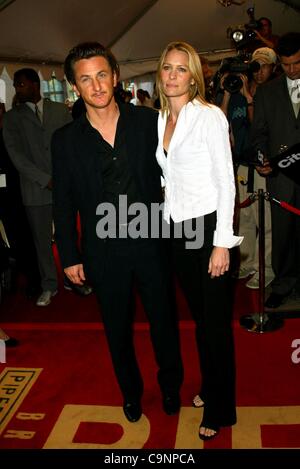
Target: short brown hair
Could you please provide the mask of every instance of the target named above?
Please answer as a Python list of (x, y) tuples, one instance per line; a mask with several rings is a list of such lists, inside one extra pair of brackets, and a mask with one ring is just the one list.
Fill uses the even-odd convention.
[(98, 56), (103, 57), (106, 59), (113, 73), (115, 73), (118, 80), (119, 76), (119, 66), (116, 59), (110, 50), (97, 42), (84, 42), (86, 43), (81, 43), (71, 49), (68, 55), (65, 60), (64, 67), (65, 74), (67, 79), (71, 84), (75, 85), (74, 64), (81, 59), (87, 59)]

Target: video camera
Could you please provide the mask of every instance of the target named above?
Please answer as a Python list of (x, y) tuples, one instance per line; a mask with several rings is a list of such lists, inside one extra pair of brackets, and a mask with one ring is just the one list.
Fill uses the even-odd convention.
[(248, 58), (244, 55), (237, 55), (239, 56), (224, 58), (218, 70), (214, 79), (216, 87), (219, 87), (222, 76), (226, 73), (228, 73), (223, 82), (223, 86), (225, 90), (232, 94), (239, 92), (243, 85), (243, 82), (239, 75), (242, 74), (248, 75), (251, 73), (257, 72), (260, 68), (260, 64), (256, 61), (250, 62), (246, 59)]
[(247, 9), (249, 20), (244, 26), (240, 26), (235, 29), (228, 28), (228, 34), (233, 41), (239, 54), (234, 57), (230, 57), (223, 60), (213, 80), (214, 88), (216, 93), (220, 88), (220, 80), (225, 73), (229, 73), (223, 81), (223, 86), (225, 90), (232, 94), (240, 91), (243, 85), (243, 82), (239, 75), (244, 74), (248, 76), (255, 72), (259, 71), (260, 67), (259, 63), (255, 61), (251, 62), (249, 60), (251, 55), (246, 48), (252, 41), (256, 39), (256, 35), (255, 31), (259, 31), (262, 26), (260, 22), (255, 19), (254, 6)]
[(247, 8), (247, 12), (249, 19), (248, 23), (244, 24), (243, 26), (239, 26), (234, 29), (232, 27), (228, 28), (227, 33), (231, 39), (234, 43), (235, 47), (239, 50), (244, 49), (254, 41), (257, 37), (255, 31), (261, 30), (262, 26), (260, 22), (255, 19), (254, 8), (255, 7)]

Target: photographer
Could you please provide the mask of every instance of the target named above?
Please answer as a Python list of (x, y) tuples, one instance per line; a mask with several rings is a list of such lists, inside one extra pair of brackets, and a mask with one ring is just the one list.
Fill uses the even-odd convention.
[[(220, 79), (220, 88), (224, 93), (220, 100), (220, 93), (217, 99), (230, 124), (231, 134), (232, 151), (237, 172), (237, 189), (239, 202), (246, 200), (251, 192), (257, 191), (259, 187), (265, 190), (265, 178), (260, 176), (255, 170), (253, 164), (249, 164), (249, 143), (250, 127), (253, 117), (253, 99), (257, 87), (272, 78), (274, 67), (276, 63), (276, 54), (271, 48), (259, 48), (253, 53), (250, 63), (235, 57), (228, 62), (222, 65), (220, 71), (225, 70)], [(259, 264), (257, 231), (258, 221), (258, 203), (254, 203), (248, 207), (243, 208), (238, 212), (239, 234), (244, 236), (244, 246), (240, 246), (240, 265), (235, 277), (242, 279), (253, 276), (246, 284), (247, 288), (259, 289)], [(271, 265), (271, 224), (268, 206), (266, 210), (265, 232), (266, 244), (265, 271), (265, 286), (269, 285), (274, 277)], [(244, 73), (234, 73), (240, 70), (244, 69)]]
[[(239, 234), (244, 236), (244, 241), (240, 247), (240, 264), (238, 278), (245, 278), (250, 275), (254, 274), (246, 284), (248, 288), (259, 289), (259, 260), (258, 237), (258, 202), (257, 200), (249, 206), (242, 208), (239, 215)], [(262, 47), (253, 52), (251, 62), (259, 63), (259, 69), (252, 74), (249, 85), (248, 91), (253, 99), (258, 87), (274, 78), (274, 70), (277, 59), (275, 51), (266, 47)], [(237, 179), (239, 198), (241, 203), (249, 196), (248, 192), (257, 192), (259, 188), (266, 192), (266, 182), (265, 177), (261, 176), (254, 167), (254, 165), (246, 166), (242, 163), (238, 169), (238, 175)], [(265, 207), (265, 286), (269, 285), (273, 279), (274, 275), (271, 264), (271, 254), (272, 250), (271, 241), (271, 219), (270, 204), (266, 202)], [(253, 118), (253, 111), (254, 105), (248, 106), (248, 116), (251, 123)], [(251, 190), (248, 185), (252, 186)]]
[[(230, 137), (232, 148), (233, 160), (235, 167), (242, 163), (247, 146), (250, 122), (249, 109), (253, 102), (249, 89), (247, 73), (247, 67), (240, 58), (229, 58), (221, 66), (219, 72), (220, 81), (216, 88), (216, 95), (215, 102), (222, 110), (226, 116), (230, 127)], [(244, 70), (244, 73), (238, 72), (239, 69)]]

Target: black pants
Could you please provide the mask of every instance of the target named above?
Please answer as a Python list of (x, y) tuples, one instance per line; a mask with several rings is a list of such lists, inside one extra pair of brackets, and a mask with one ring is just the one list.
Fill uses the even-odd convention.
[(104, 326), (116, 375), (124, 400), (131, 402), (140, 400), (143, 390), (143, 382), (135, 353), (133, 339), (133, 318), (132, 298), (134, 281), (136, 283), (146, 313), (150, 324), (150, 332), (158, 368), (158, 381), (163, 394), (173, 395), (178, 393), (183, 379), (183, 371), (179, 343), (179, 338), (175, 313), (170, 306), (169, 290), (170, 286), (168, 268), (158, 242), (150, 240), (142, 240), (125, 239), (121, 240), (108, 240), (103, 279), (94, 286), (101, 307)]
[(232, 299), (230, 278), (228, 274), (212, 279), (208, 273), (208, 265), (213, 246), (213, 235), (216, 223), (216, 214), (215, 212), (204, 217), (204, 243), (202, 248), (195, 250), (185, 248), (185, 239), (173, 239), (173, 254), (175, 270), (181, 286), (184, 292), (194, 320), (196, 324), (196, 339), (201, 368), (202, 382), (200, 395), (205, 403), (203, 425), (209, 427), (233, 425), (236, 421), (235, 398), (235, 367), (233, 337), (231, 324), (232, 316)]

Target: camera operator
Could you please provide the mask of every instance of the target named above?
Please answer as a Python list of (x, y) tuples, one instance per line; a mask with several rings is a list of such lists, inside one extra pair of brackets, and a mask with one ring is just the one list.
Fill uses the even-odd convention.
[[(258, 202), (257, 200), (249, 206), (241, 209), (239, 215), (239, 234), (244, 236), (243, 246), (240, 246), (240, 264), (238, 278), (245, 278), (251, 274), (254, 274), (246, 284), (248, 288), (259, 289), (259, 261), (258, 238)], [(249, 84), (248, 91), (253, 99), (256, 92), (257, 88), (273, 78), (277, 59), (275, 51), (269, 48), (264, 47), (256, 50), (252, 55), (251, 62), (255, 62), (259, 64), (259, 69), (252, 73), (252, 77)], [(237, 176), (239, 198), (240, 202), (246, 200), (249, 194), (246, 192), (257, 192), (259, 188), (266, 192), (266, 184), (265, 177), (261, 176), (255, 169), (253, 165), (246, 166), (245, 164), (241, 164), (238, 169), (238, 178)], [(269, 285), (273, 279), (274, 275), (271, 264), (271, 254), (272, 250), (271, 241), (271, 217), (270, 204), (266, 202), (265, 207), (265, 286)], [(253, 118), (253, 105), (248, 106), (248, 116), (251, 123)], [(248, 185), (252, 186), (251, 190)]]
[[(255, 50), (252, 55), (251, 62), (255, 62), (259, 64), (259, 69), (253, 72), (249, 87), (252, 99), (256, 93), (257, 87), (267, 82), (276, 77), (275, 73), (277, 60), (276, 52), (272, 48), (266, 47), (262, 47)], [(250, 116), (251, 123), (253, 119), (253, 111)], [(253, 108), (252, 106), (252, 112)]]
[(253, 45), (255, 48), (266, 47), (273, 49), (277, 47), (279, 36), (273, 34), (272, 31), (272, 22), (269, 18), (265, 17), (262, 17), (258, 19), (259, 29), (253, 29), (256, 34), (256, 39), (254, 45)]
[(258, 48), (267, 47), (275, 49), (277, 45), (279, 37), (272, 33), (272, 21), (266, 17), (262, 17), (257, 20), (255, 19), (254, 8), (250, 8), (246, 11), (249, 17), (249, 22), (244, 25), (245, 30), (241, 38), (235, 44), (238, 49), (243, 49), (246, 53), (250, 54)]
[[(229, 123), (230, 131), (230, 138), (232, 147), (233, 161), (236, 168), (243, 160), (248, 140), (248, 134), (250, 123), (249, 112), (249, 108), (253, 103), (253, 99), (250, 93), (249, 89), (247, 72), (243, 62), (238, 58), (230, 58), (228, 63), (228, 59), (222, 64), (218, 73), (220, 81), (216, 87), (216, 91), (215, 104), (221, 108), (226, 116)], [(240, 69), (246, 71), (243, 73), (239, 72)]]
[[(253, 53), (250, 64), (238, 58), (231, 58), (229, 62), (222, 65), (220, 69), (221, 75), (219, 88), (223, 91), (223, 95), (217, 94), (216, 101), (226, 115), (230, 125), (231, 135), (232, 151), (235, 165), (237, 169), (237, 191), (239, 195), (239, 201), (242, 202), (248, 198), (249, 192), (253, 192), (260, 188), (265, 189), (265, 178), (261, 177), (254, 169), (254, 165), (249, 163), (249, 143), (250, 127), (253, 117), (253, 97), (258, 86), (272, 78), (276, 60), (276, 53), (271, 48), (259, 48)], [(239, 234), (245, 237), (245, 246), (240, 247), (240, 265), (235, 277), (242, 279), (254, 275), (246, 284), (248, 288), (259, 289), (259, 263), (257, 229), (258, 223), (257, 202), (248, 207), (242, 208), (239, 212)], [(266, 286), (270, 284), (274, 277), (271, 265), (271, 227), (270, 214), (266, 208), (265, 238), (266, 236), (265, 282)], [(245, 73), (234, 73), (243, 69)]]

